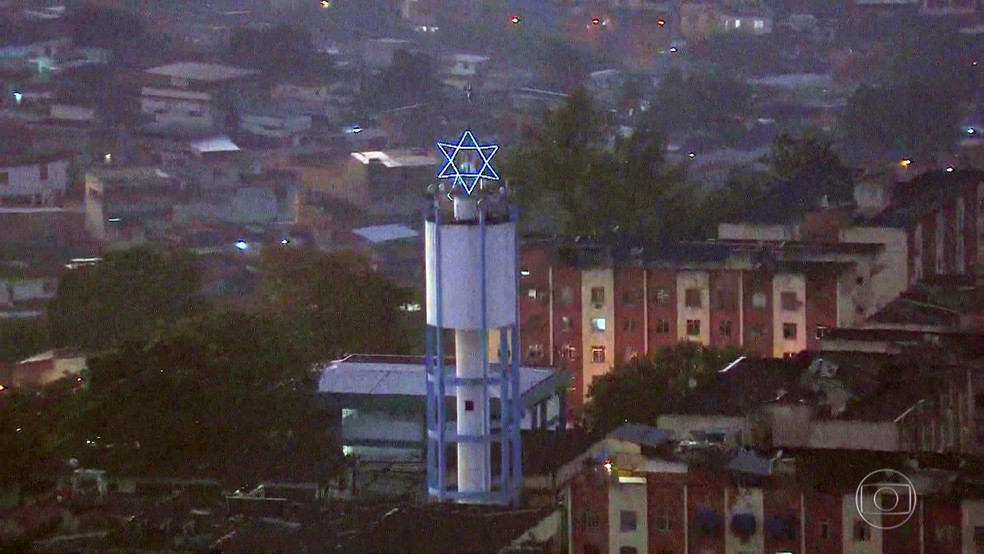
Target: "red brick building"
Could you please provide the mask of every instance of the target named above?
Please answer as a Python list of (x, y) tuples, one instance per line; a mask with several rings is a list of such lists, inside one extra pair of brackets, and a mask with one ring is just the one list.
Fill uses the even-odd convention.
[(570, 402), (575, 409), (583, 404), (592, 379), (639, 354), (652, 352), (680, 341), (694, 341), (717, 347), (736, 346), (760, 355), (782, 357), (813, 347), (826, 328), (852, 326), (861, 319), (853, 303), (866, 300), (872, 263), (883, 247), (876, 244), (823, 244), (789, 243), (763, 246), (742, 241), (681, 244), (676, 251), (662, 251), (652, 256), (619, 246), (582, 243), (558, 244), (552, 240), (528, 241), (521, 252), (520, 309), (523, 363), (557, 366), (573, 373), (574, 389)]

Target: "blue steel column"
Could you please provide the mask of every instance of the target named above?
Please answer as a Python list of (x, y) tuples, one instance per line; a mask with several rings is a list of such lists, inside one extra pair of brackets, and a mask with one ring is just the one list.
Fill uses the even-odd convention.
[(486, 490), (491, 491), (491, 455), (490, 426), (491, 412), (489, 404), (489, 377), (487, 303), (487, 261), (486, 248), (487, 242), (485, 220), (485, 207), (480, 199), (478, 205), (480, 240), (481, 272), (480, 285), (482, 342), (483, 346), (482, 358), (483, 362), (483, 385), (482, 390), (483, 404), (486, 415), (482, 427), (482, 443), (488, 446), (485, 450), (486, 466), (489, 470), (483, 478)]
[(435, 245), (436, 261), (435, 268), (436, 278), (435, 287), (437, 316), (436, 320), (437, 380), (437, 444), (437, 476), (438, 499), (443, 501), (446, 495), (446, 446), (445, 442), (446, 424), (445, 403), (446, 399), (445, 382), (445, 373), (443, 343), (443, 311), (442, 300), (443, 292), (442, 273), (441, 269), (443, 252), (441, 246), (441, 228), (439, 196), (435, 196)]
[(504, 496), (509, 494), (511, 478), (510, 474), (511, 464), (509, 437), (512, 423), (512, 398), (509, 384), (507, 367), (509, 367), (508, 342), (507, 327), (498, 328), (499, 334), (498, 364), (499, 372), (500, 406), (500, 418), (501, 422), (500, 429), (500, 490)]
[(513, 463), (514, 481), (511, 491), (513, 495), (513, 502), (518, 505), (522, 488), (522, 474), (521, 429), (522, 420), (521, 413), (523, 402), (520, 385), (519, 370), (520, 349), (519, 286), (520, 254), (520, 242), (518, 228), (518, 210), (517, 206), (512, 206), (510, 219), (514, 222), (517, 228), (515, 235), (515, 279), (517, 295), (515, 300), (516, 304), (516, 321), (512, 326), (513, 341), (512, 348), (512, 383), (512, 391), (513, 425), (511, 430)]

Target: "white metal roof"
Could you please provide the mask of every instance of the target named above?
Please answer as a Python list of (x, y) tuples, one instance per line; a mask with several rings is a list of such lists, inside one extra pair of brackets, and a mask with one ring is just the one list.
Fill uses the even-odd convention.
[(417, 232), (407, 226), (398, 224), (381, 225), (364, 227), (352, 231), (353, 233), (362, 237), (373, 243), (378, 243), (409, 238), (418, 236)]
[(252, 75), (258, 73), (256, 70), (248, 69), (216, 64), (193, 62), (178, 62), (145, 70), (150, 74), (190, 80), (210, 82), (218, 82)]
[(200, 153), (235, 152), (240, 151), (240, 148), (235, 144), (226, 136), (217, 136), (195, 141), (191, 143), (191, 147), (196, 151)]
[[(425, 368), (423, 364), (376, 362), (366, 362), (339, 360), (330, 363), (319, 369), (320, 373), (318, 392), (332, 394), (413, 396), (426, 397)], [(521, 393), (524, 397), (537, 385), (556, 375), (553, 370), (525, 367), (520, 367), (520, 383)], [(491, 387), (491, 395), (495, 398), (499, 397), (498, 387)], [(447, 396), (454, 396), (453, 387), (449, 387)]]
[(393, 149), (395, 150), (381, 151), (352, 152), (351, 154), (355, 159), (364, 164), (368, 164), (371, 162), (377, 162), (388, 168), (403, 167), (414, 167), (431, 166), (436, 165), (439, 161), (437, 157), (436, 151), (420, 149)]

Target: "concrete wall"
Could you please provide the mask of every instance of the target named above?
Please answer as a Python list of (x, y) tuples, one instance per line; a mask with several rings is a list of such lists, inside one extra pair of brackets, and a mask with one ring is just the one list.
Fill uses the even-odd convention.
[[(676, 287), (677, 311), (677, 336), (679, 341), (694, 341), (706, 345), (710, 345), (710, 291), (709, 276), (706, 272), (686, 271), (680, 271), (677, 275)], [(686, 302), (687, 289), (699, 289), (701, 298), (700, 307), (687, 307)], [(696, 320), (700, 322), (699, 334), (692, 336), (688, 334), (687, 324), (688, 320)]]
[[(612, 484), (609, 489), (609, 508), (608, 513), (609, 527), (609, 553), (614, 554), (620, 554), (621, 547), (634, 547), (641, 553), (648, 552), (648, 499), (646, 483), (624, 483)], [(635, 513), (636, 526), (634, 530), (624, 532), (621, 527), (621, 517), (623, 511)]]
[[(870, 528), (870, 539), (866, 541), (855, 541), (855, 525), (863, 520), (858, 512), (854, 494), (845, 494), (842, 498), (842, 524), (841, 528), (842, 552), (853, 554), (883, 554), (883, 531), (877, 528)], [(880, 520), (877, 515), (866, 515), (865, 517), (877, 524)]]
[[(581, 294), (581, 304), (583, 308), (583, 316), (581, 320), (584, 383), (583, 392), (585, 401), (593, 379), (608, 372), (612, 366), (615, 352), (614, 315), (614, 271), (610, 269), (586, 269), (582, 271)], [(602, 288), (604, 292), (604, 303), (592, 303), (592, 292), (593, 288)], [(598, 347), (604, 348), (605, 360), (602, 364), (593, 361), (593, 349)], [(604, 331), (594, 331), (592, 320), (604, 318), (606, 327)]]
[[(794, 354), (806, 349), (806, 335), (807, 331), (806, 312), (806, 278), (800, 274), (780, 274), (774, 276), (772, 293), (773, 299), (773, 356), (780, 357), (788, 353)], [(797, 301), (796, 309), (790, 310), (783, 306), (781, 300), (783, 293), (792, 293), (796, 295)], [(788, 339), (784, 337), (784, 324), (796, 324), (796, 336)]]
[(723, 223), (718, 225), (718, 239), (723, 240), (777, 241), (791, 241), (798, 240), (800, 235), (798, 227), (791, 225), (761, 225), (741, 223), (737, 224), (731, 223)]
[(884, 250), (876, 256), (871, 273), (870, 289), (871, 293), (869, 309), (871, 313), (877, 312), (907, 289), (909, 284), (908, 265), (909, 251), (906, 230), (894, 228), (854, 227), (840, 231), (840, 242), (847, 242), (885, 245)]
[[(51, 203), (55, 197), (61, 197), (66, 193), (68, 185), (67, 160), (57, 160), (51, 162), (9, 167), (0, 167), (0, 204), (4, 198), (12, 197), (31, 198), (38, 196), (48, 199), (45, 203)], [(47, 173), (46, 178), (42, 178), (42, 173), (45, 169)]]

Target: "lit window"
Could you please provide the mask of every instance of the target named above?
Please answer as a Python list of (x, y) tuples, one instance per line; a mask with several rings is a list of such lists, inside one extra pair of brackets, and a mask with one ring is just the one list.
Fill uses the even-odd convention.
[(591, 348), (592, 360), (593, 363), (605, 363), (606, 359), (605, 347), (601, 346), (595, 346)]
[(824, 339), (829, 332), (830, 329), (829, 326), (823, 325), (818, 324), (816, 327), (816, 331), (815, 338), (818, 340)]
[(688, 288), (685, 292), (685, 306), (688, 308), (701, 308), (702, 306), (701, 290), (698, 288)]
[(592, 331), (596, 332), (604, 332), (607, 326), (605, 318), (595, 318), (591, 320)]
[(534, 344), (529, 346), (528, 351), (528, 358), (539, 358), (543, 356), (543, 349), (542, 345), (538, 344)]
[(755, 292), (752, 296), (752, 308), (763, 309), (767, 306), (767, 298), (764, 292)]
[(686, 325), (686, 331), (688, 336), (699, 336), (701, 331), (701, 320), (687, 320)]
[(783, 332), (783, 338), (787, 340), (796, 340), (798, 334), (797, 323), (784, 323), (782, 328)]
[(732, 333), (732, 322), (729, 320), (722, 320), (720, 324), (720, 331), (723, 336), (731, 337)]
[(741, 21), (740, 19), (736, 19), (734, 22), (734, 27), (737, 29), (741, 27)]
[(766, 23), (762, 20), (755, 20), (753, 24), (754, 29), (764, 29)]
[(535, 300), (538, 296), (538, 292), (536, 288), (531, 288), (529, 289), (528, 290), (528, 297)]
[(604, 304), (605, 300), (605, 289), (602, 287), (593, 287), (591, 290), (591, 300), (592, 304), (599, 306)]
[(620, 510), (620, 528), (622, 532), (632, 532), (637, 530), (637, 512), (629, 510)]

